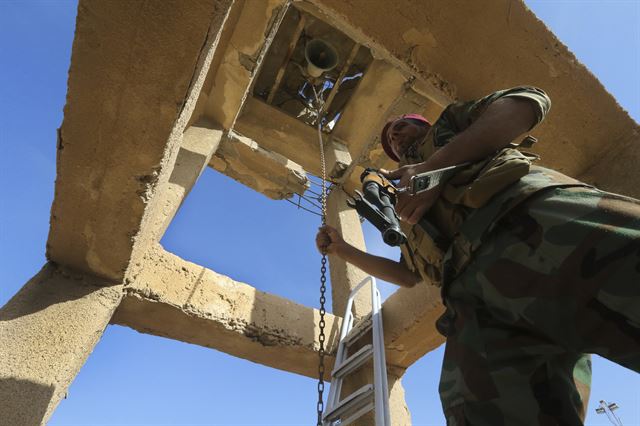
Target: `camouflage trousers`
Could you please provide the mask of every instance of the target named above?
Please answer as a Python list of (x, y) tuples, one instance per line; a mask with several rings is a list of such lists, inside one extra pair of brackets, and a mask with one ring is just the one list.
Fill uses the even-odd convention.
[(597, 354), (640, 373), (640, 201), (587, 188), (555, 189), (543, 191), (508, 214), (474, 255), (472, 262), (447, 287), (445, 302), (454, 316), (447, 339), (439, 390), (448, 426), (550, 425), (583, 425), (592, 372), (589, 353)]

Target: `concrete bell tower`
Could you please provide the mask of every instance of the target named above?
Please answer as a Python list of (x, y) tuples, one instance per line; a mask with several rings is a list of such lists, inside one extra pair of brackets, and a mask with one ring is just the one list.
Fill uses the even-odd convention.
[[(319, 151), (313, 113), (305, 109), (302, 66), (306, 41), (320, 38), (337, 48), (338, 65), (327, 73), (333, 83), (324, 94), (326, 167), (335, 186), (328, 199), (328, 220), (351, 244), (366, 249), (358, 215), (346, 206), (345, 197), (359, 187), (358, 178), (364, 167), (393, 167), (380, 148), (378, 132), (389, 117), (415, 111), (435, 120), (446, 105), (457, 99), (473, 99), (502, 88), (528, 83), (544, 88), (554, 101), (553, 113), (535, 132), (544, 164), (608, 190), (639, 197), (640, 129), (598, 82), (521, 2), (468, 2), (396, 0), (172, 0), (153, 2), (80, 0), (63, 120), (57, 139), (57, 175), (45, 264), (0, 311), (0, 401), (0, 426), (44, 425), (109, 324), (119, 324), (140, 331), (207, 347), (292, 373), (316, 377), (319, 311), (261, 291), (166, 251), (159, 242), (183, 200), (208, 166), (275, 200), (307, 192), (310, 175), (319, 176)], [(411, 425), (402, 385), (403, 372), (415, 361), (444, 342), (433, 326), (442, 309), (437, 288), (424, 285), (398, 290), (383, 303), (386, 348), (393, 425)], [(328, 368), (330, 372), (347, 294), (365, 275), (362, 271), (336, 258), (330, 258), (333, 313), (326, 316)], [(355, 301), (356, 316), (370, 310), (364, 297)], [(370, 379), (363, 372), (348, 387)]]

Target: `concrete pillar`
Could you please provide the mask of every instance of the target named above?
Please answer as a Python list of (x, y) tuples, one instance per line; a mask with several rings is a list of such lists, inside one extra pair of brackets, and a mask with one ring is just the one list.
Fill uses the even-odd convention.
[[(346, 242), (366, 252), (365, 243), (361, 225), (357, 212), (346, 204), (347, 194), (340, 189), (336, 188), (331, 193), (327, 201), (327, 223), (336, 228)], [(340, 316), (344, 315), (347, 299), (351, 290), (368, 275), (363, 271), (335, 256), (329, 256), (332, 294), (332, 304), (334, 314)], [(404, 390), (401, 384), (400, 377), (402, 373), (394, 371), (388, 375), (389, 384), (391, 419), (393, 425), (403, 426), (411, 424), (410, 414), (404, 399)], [(366, 366), (345, 379), (341, 395), (341, 399), (368, 383), (373, 383), (373, 371), (370, 366)], [(370, 289), (364, 288), (358, 295), (354, 301), (354, 314), (357, 318), (365, 316), (371, 312), (371, 306)], [(360, 418), (355, 424), (359, 426), (369, 426), (374, 424), (374, 414), (370, 413)], [(356, 351), (358, 347), (353, 347), (350, 352)]]
[(255, 141), (231, 131), (227, 136), (211, 159), (209, 165), (216, 170), (261, 193), (272, 199), (276, 200), (289, 198), (295, 194), (303, 194), (309, 186), (309, 181), (303, 168), (299, 165), (279, 154), (260, 147)]
[(167, 181), (161, 183), (156, 195), (154, 214), (150, 215), (148, 220), (155, 223), (147, 229), (153, 234), (152, 240), (154, 243), (160, 240), (173, 219), (182, 203), (208, 164), (212, 156), (216, 151), (223, 136), (223, 131), (213, 124), (205, 122), (199, 122), (187, 128), (182, 137), (182, 141), (171, 173)]
[(395, 426), (411, 426), (411, 415), (405, 400), (405, 396), (404, 389), (401, 382), (401, 374), (396, 375), (396, 372), (389, 372), (388, 376), (389, 394), (389, 403), (391, 419), (391, 424)]
[[(361, 225), (357, 212), (346, 204), (347, 194), (337, 187), (332, 191), (327, 200), (327, 223), (337, 229), (346, 242), (366, 252), (365, 243)], [(332, 310), (335, 315), (343, 316), (346, 308), (346, 303), (350, 291), (367, 276), (363, 271), (335, 256), (329, 256), (332, 297)], [(370, 292), (363, 288), (354, 302), (354, 314), (357, 318), (365, 316), (371, 312)]]
[(51, 211), (51, 226), (47, 246), (47, 259), (119, 282), (123, 280), (135, 246), (144, 248), (153, 236), (146, 226), (156, 227), (148, 210), (157, 208), (150, 204), (162, 182), (167, 180), (173, 168), (185, 128), (197, 100), (231, 0), (167, 1), (150, 2), (128, 1), (88, 1), (79, 2), (63, 121), (58, 140), (55, 197)]
[(0, 426), (33, 426), (45, 424), (60, 400), (66, 396), (67, 389), (102, 335), (122, 297), (122, 285), (112, 285), (100, 279), (60, 268), (49, 262), (0, 310), (0, 346), (1, 350), (0, 381)]

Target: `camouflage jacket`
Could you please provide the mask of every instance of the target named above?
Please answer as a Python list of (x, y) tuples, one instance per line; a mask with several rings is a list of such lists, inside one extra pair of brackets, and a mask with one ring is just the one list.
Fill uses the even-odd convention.
[[(512, 148), (505, 148), (492, 157), (481, 160), (460, 171), (446, 183), (439, 198), (423, 218), (440, 231), (448, 245), (444, 249), (420, 224), (412, 226), (405, 223), (401, 225), (408, 239), (408, 243), (401, 247), (403, 261), (413, 271), (419, 273), (425, 281), (438, 286), (442, 285), (444, 267), (446, 263), (448, 273), (458, 274), (470, 260), (474, 251), (492, 230), (495, 223), (518, 204), (537, 192), (546, 188), (562, 186), (583, 186), (584, 184), (551, 170), (531, 165), (531, 157)], [(538, 118), (533, 127), (543, 120), (551, 105), (550, 99), (542, 90), (532, 87), (517, 87), (511, 89), (499, 91), (476, 101), (454, 103), (448, 106), (431, 128), (424, 139), (414, 144), (401, 159), (400, 165), (421, 163), (430, 157), (436, 150), (445, 145), (457, 134), (469, 127), (486, 109), (495, 100), (508, 97), (524, 98), (532, 102)]]

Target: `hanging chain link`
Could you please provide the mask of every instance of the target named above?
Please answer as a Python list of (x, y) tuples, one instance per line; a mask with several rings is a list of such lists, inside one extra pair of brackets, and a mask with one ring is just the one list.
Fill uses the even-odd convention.
[[(324, 367), (325, 345), (325, 336), (324, 332), (325, 324), (325, 308), (326, 296), (325, 298), (326, 287), (327, 255), (323, 251), (322, 256), (320, 272), (321, 272), (320, 283), (320, 307), (319, 311), (320, 315), (319, 326), (319, 345), (318, 354), (319, 352), (318, 381), (317, 388), (318, 392), (317, 413), (317, 426), (322, 426), (322, 417), (324, 410), (324, 403), (323, 398), (325, 365)], [(319, 97), (313, 84), (312, 85), (317, 105), (317, 125), (320, 153), (322, 181), (321, 190), (321, 208), (322, 226), (326, 226), (326, 167), (322, 134), (322, 121), (320, 116), (322, 109)]]

